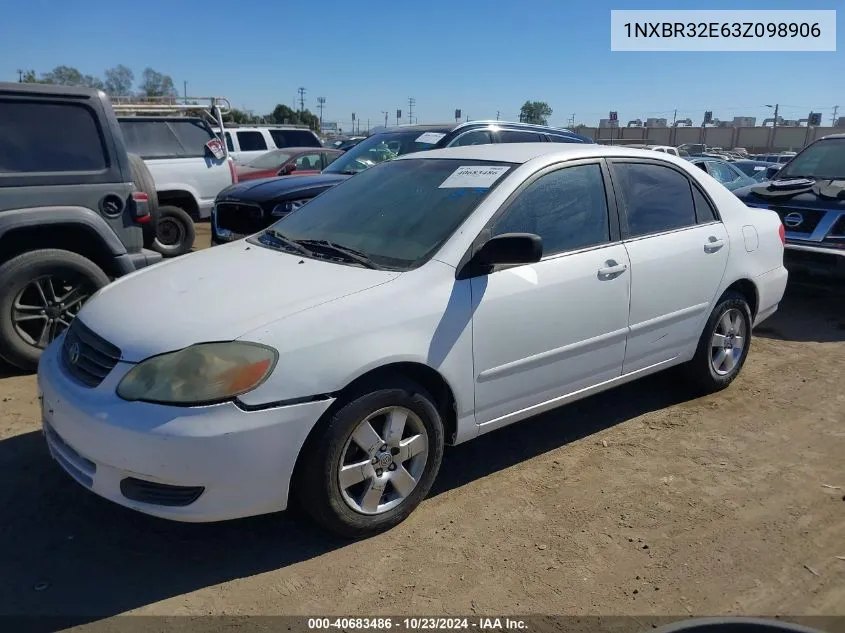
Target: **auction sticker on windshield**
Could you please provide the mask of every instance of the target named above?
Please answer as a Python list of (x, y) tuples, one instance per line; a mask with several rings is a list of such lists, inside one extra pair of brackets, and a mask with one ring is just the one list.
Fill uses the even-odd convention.
[(431, 144), (435, 144), (441, 140), (445, 135), (444, 133), (430, 132), (425, 132), (415, 139), (415, 142), (420, 143)]
[(438, 187), (441, 188), (489, 188), (511, 167), (507, 166), (461, 166), (456, 170)]

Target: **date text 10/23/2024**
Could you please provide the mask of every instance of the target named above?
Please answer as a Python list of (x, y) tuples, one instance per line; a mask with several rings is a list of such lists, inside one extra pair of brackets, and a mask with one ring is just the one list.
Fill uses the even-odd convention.
[(836, 52), (836, 10), (700, 10), (642, 11), (612, 10), (611, 15), (611, 51), (802, 51)]
[(382, 617), (332, 617), (330, 618), (309, 618), (307, 624), (308, 630), (314, 631), (338, 629), (347, 631), (352, 630), (398, 631), (443, 630), (513, 631), (524, 630), (528, 628), (527, 623), (523, 619), (504, 617), (404, 617), (400, 618)]

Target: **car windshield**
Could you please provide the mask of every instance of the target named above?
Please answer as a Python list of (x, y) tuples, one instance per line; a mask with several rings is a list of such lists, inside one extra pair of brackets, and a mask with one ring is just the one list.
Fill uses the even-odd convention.
[[(449, 131), (446, 127), (440, 130), (425, 130), (388, 132), (376, 134), (356, 144), (324, 170), (324, 173), (349, 174), (355, 174), (363, 171), (377, 164), (405, 154), (432, 149), (437, 141), (437, 136), (444, 135)], [(424, 134), (426, 142), (418, 141)]]
[(246, 165), (250, 167), (260, 169), (270, 169), (278, 167), (288, 160), (291, 156), (289, 153), (280, 151), (270, 151), (258, 157)]
[[(426, 159), (420, 158), (387, 162), (370, 169), (323, 193), (271, 226), (268, 232), (255, 238), (264, 246), (275, 247), (274, 234), (292, 242), (301, 243), (307, 248), (328, 244), (355, 252), (371, 261), (377, 267), (398, 270), (408, 270), (423, 264), (451, 235), (494, 187), (501, 182), (514, 165), (509, 163), (460, 159)], [(319, 255), (323, 255), (323, 248), (312, 248)]]
[(777, 179), (796, 178), (833, 179), (845, 179), (845, 138), (822, 140), (812, 144), (796, 156), (778, 172)]

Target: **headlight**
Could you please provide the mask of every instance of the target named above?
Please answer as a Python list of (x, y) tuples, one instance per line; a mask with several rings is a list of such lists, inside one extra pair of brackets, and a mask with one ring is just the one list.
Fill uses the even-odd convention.
[(225, 401), (252, 390), (262, 383), (272, 371), (278, 359), (278, 354), (274, 349), (254, 343), (242, 342), (219, 342), (193, 345), (182, 350), (147, 359), (130, 370), (118, 385), (117, 395), (126, 400), (167, 404), (188, 405), (210, 404)]
[(295, 200), (291, 200), (275, 205), (270, 214), (275, 217), (282, 217), (298, 209), (311, 199), (297, 199)]

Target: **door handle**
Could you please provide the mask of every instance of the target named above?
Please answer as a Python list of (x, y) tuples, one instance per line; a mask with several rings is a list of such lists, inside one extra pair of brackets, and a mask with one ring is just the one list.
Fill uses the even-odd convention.
[(598, 277), (602, 280), (608, 280), (617, 277), (625, 272), (628, 267), (626, 264), (618, 264), (615, 260), (610, 260), (605, 262), (606, 266), (598, 270)]
[(718, 251), (725, 245), (725, 241), (714, 236), (710, 236), (707, 243), (703, 246), (706, 253), (713, 253)]

